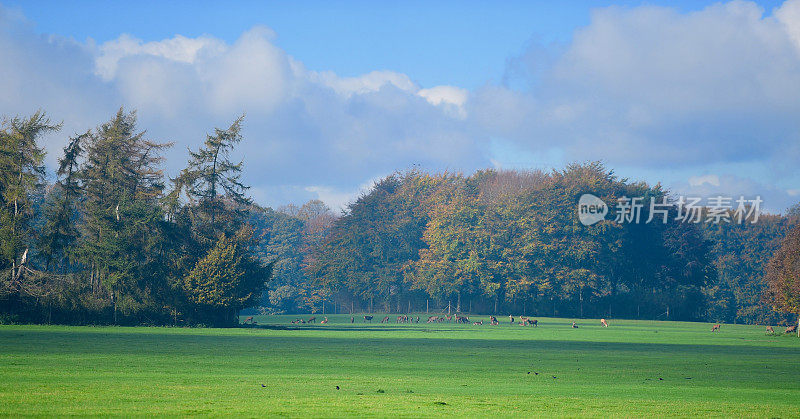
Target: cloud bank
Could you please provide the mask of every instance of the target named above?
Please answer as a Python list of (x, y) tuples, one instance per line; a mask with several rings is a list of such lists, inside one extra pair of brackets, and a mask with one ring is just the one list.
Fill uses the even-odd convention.
[(355, 77), (312, 71), (274, 43), (277, 35), (267, 27), (254, 27), (229, 44), (212, 36), (180, 37), (145, 43), (128, 34), (102, 44), (38, 35), (24, 18), (0, 9), (0, 115), (28, 114), (41, 107), (66, 124), (63, 132), (46, 140), (51, 162), (55, 161), (67, 136), (91, 128), (111, 117), (119, 106), (138, 109), (141, 124), (151, 138), (178, 144), (167, 154), (168, 171), (174, 173), (186, 162), (186, 147), (196, 148), (214, 126), (227, 126), (236, 116), (246, 112), (245, 141), (240, 150), (255, 199), (270, 206), (322, 196), (337, 207), (375, 178), (413, 165), (434, 170), (466, 170), (510, 163), (502, 160), (510, 154), (558, 156), (560, 162), (599, 159), (630, 173), (645, 172), (652, 182), (664, 179), (678, 192), (701, 192), (713, 186), (717, 193), (768, 193), (770, 209), (780, 210), (797, 200), (800, 178), (796, 170), (800, 150), (800, 0), (790, 0), (769, 14), (750, 2), (735, 1), (684, 14), (663, 7), (609, 8), (595, 10), (588, 26), (577, 29), (570, 44), (557, 47), (534, 45), (517, 57), (510, 57), (504, 80), (470, 91), (454, 86), (419, 86), (410, 75), (380, 69)]

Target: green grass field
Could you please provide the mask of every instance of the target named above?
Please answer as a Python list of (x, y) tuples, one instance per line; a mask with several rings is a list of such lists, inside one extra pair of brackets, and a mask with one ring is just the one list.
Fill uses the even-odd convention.
[(711, 333), (709, 324), (641, 321), (613, 321), (610, 328), (599, 328), (599, 321), (579, 320), (580, 329), (569, 328), (571, 320), (541, 318), (539, 328), (510, 326), (506, 317), (500, 326), (440, 324), (379, 324), (380, 314), (368, 325), (359, 317), (350, 325), (350, 316), (329, 316), (329, 325), (289, 325), (296, 316), (257, 316), (258, 328), (215, 329), (30, 326), (0, 326), (0, 416), (37, 415), (182, 415), (293, 416), (392, 415), (415, 416), (512, 416), (528, 415), (607, 416), (800, 416), (800, 338), (788, 336), (766, 336), (761, 326), (724, 325), (719, 333)]

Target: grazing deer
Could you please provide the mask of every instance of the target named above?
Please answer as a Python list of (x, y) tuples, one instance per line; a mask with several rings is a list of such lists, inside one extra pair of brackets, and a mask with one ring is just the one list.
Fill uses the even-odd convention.
[(490, 324), (493, 325), (499, 325), (499, 323), (496, 317), (494, 316), (490, 316)]
[(354, 323), (354, 316), (351, 316), (351, 323)]
[(773, 327), (771, 326), (766, 326), (766, 330), (765, 333), (773, 334), (775, 333)]
[(365, 315), (364, 318), (365, 322), (367, 321), (371, 323), (371, 322), (373, 318), (373, 316), (369, 316)]
[(243, 323), (243, 324), (247, 324), (249, 321), (251, 324), (255, 324), (253, 315), (246, 318), (246, 319)]
[(711, 331), (713, 332), (718, 331), (720, 330), (721, 326), (720, 324), (717, 324), (713, 326), (712, 327)]
[(787, 327), (784, 332), (785, 333), (793, 333), (797, 331), (797, 325), (793, 325), (788, 327)]
[(438, 316), (429, 316), (427, 323), (433, 323), (437, 321), (438, 320)]
[(538, 327), (538, 320), (534, 319), (526, 319), (525, 323), (534, 327)]
[(507, 316), (510, 318), (510, 323), (513, 325), (515, 323), (514, 318), (512, 315)]
[(601, 323), (601, 326), (604, 327), (608, 327), (608, 324), (606, 320), (604, 319), (600, 319)]
[(319, 323), (324, 324), (328, 323), (328, 321), (327, 317), (323, 317), (325, 318)]
[(483, 323), (483, 321), (478, 321), (480, 322), (474, 322), (473, 325), (482, 325)]
[(579, 327), (574, 320), (572, 323), (572, 326), (570, 327), (577, 329)]
[(380, 322), (381, 323), (388, 323), (389, 319), (389, 316), (387, 316), (383, 318)]
[(316, 317), (312, 317), (306, 322), (309, 323), (315, 323), (316, 321)]

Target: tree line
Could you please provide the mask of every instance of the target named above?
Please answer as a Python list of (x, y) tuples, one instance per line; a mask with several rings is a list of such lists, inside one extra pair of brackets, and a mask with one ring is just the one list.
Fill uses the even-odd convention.
[[(135, 112), (120, 110), (110, 121), (69, 139), (55, 169), (55, 182), (49, 183), (40, 138), (61, 128), (40, 111), (30, 117), (6, 119), (0, 132), (0, 321), (73, 323), (235, 325), (241, 309), (265, 313), (444, 310), (498, 314), (511, 313), (545, 316), (637, 318), (762, 323), (781, 323), (798, 310), (797, 206), (785, 215), (762, 215), (757, 223), (617, 223), (610, 219), (586, 227), (576, 217), (578, 197), (588, 192), (611, 204), (621, 197), (640, 197), (661, 202), (671, 194), (660, 186), (620, 178), (598, 162), (575, 164), (551, 172), (483, 170), (471, 174), (406, 171), (385, 177), (336, 215), (319, 200), (272, 209), (253, 204), (241, 179), (242, 163), (231, 161), (231, 152), (241, 141), (242, 117), (226, 128), (214, 128), (197, 150), (191, 150), (185, 168), (172, 179), (163, 174), (161, 153), (172, 144), (153, 141), (137, 128)], [(676, 219), (680, 208), (671, 203), (666, 210), (669, 219)]]
[[(482, 170), (468, 176), (460, 174), (430, 174), (414, 171), (387, 176), (349, 206), (314, 252), (307, 271), (339, 305), (359, 310), (404, 311), (447, 307), (453, 310), (499, 314), (517, 313), (543, 316), (606, 317), (763, 323), (788, 322), (788, 312), (797, 314), (797, 309), (782, 305), (770, 297), (767, 265), (799, 218), (797, 207), (785, 216), (764, 214), (753, 224), (753, 215), (743, 222), (701, 223), (682, 222), (618, 223), (610, 219), (587, 227), (578, 221), (576, 204), (582, 194), (590, 193), (611, 204), (621, 197), (642, 197), (644, 202), (663, 202), (670, 194), (660, 186), (620, 179), (599, 162), (589, 162), (550, 172)], [(672, 199), (667, 211), (668, 220), (676, 220), (679, 209)], [(643, 206), (641, 220), (649, 219), (649, 207)], [(788, 258), (797, 263), (797, 254)], [(732, 209), (727, 218), (734, 220)]]
[(272, 266), (256, 256), (257, 237), (246, 219), (252, 204), (240, 179), (243, 165), (230, 161), (230, 150), (241, 140), (241, 118), (225, 129), (214, 129), (199, 149), (191, 152), (186, 167), (173, 179), (166, 178), (161, 167), (163, 150), (172, 145), (151, 140), (136, 125), (136, 114), (120, 109), (112, 119), (94, 129), (70, 138), (58, 162), (56, 182), (48, 185), (44, 163), (45, 152), (38, 142), (45, 133), (59, 130), (61, 125), (52, 123), (42, 111), (26, 118), (6, 119), (0, 132), (0, 168), (0, 307), (7, 320), (71, 323), (182, 324), (232, 325), (238, 323), (238, 310), (257, 304), (271, 275)]

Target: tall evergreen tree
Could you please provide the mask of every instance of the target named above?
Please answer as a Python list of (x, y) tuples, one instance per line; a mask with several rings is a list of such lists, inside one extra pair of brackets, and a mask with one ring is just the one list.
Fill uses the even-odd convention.
[(89, 267), (91, 286), (95, 293), (106, 295), (111, 301), (115, 319), (119, 310), (126, 314), (133, 314), (152, 303), (150, 291), (161, 278), (151, 275), (157, 261), (154, 246), (158, 240), (159, 229), (158, 225), (164, 216), (159, 202), (164, 188), (162, 170), (158, 167), (162, 159), (159, 152), (172, 144), (157, 143), (144, 139), (145, 132), (136, 132), (136, 112), (125, 113), (121, 108), (110, 121), (102, 125), (88, 138), (85, 147), (87, 159), (80, 172), (83, 190), (83, 219), (79, 254), (85, 266)]
[(60, 130), (61, 124), (53, 124), (42, 110), (26, 118), (17, 117), (4, 121), (0, 134), (0, 269), (8, 271), (0, 281), (12, 289), (18, 289), (28, 261), (31, 255), (30, 248), (36, 239), (36, 233), (31, 229), (30, 222), (34, 215), (32, 197), (44, 184), (45, 170), (43, 163), (46, 151), (36, 142), (44, 133)]

